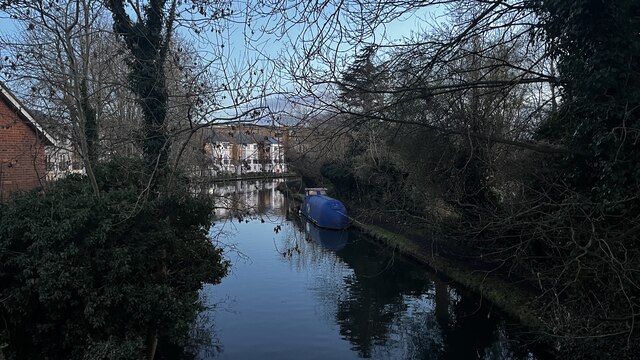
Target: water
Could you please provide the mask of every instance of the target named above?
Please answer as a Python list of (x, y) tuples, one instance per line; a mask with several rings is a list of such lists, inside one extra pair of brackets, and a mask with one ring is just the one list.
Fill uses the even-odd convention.
[(239, 182), (218, 187), (215, 193), (235, 194), (217, 213), (219, 221), (210, 231), (229, 247), (228, 257), (233, 263), (232, 273), (218, 285), (205, 287), (203, 294), (211, 308), (209, 325), (221, 350), (214, 354), (202, 352), (200, 358), (236, 359), (538, 359), (533, 353), (514, 339), (504, 319), (476, 296), (462, 291), (429, 273), (420, 265), (404, 260), (388, 249), (377, 246), (355, 232), (336, 232), (319, 229), (297, 217), (293, 204), (275, 189), (275, 182)]

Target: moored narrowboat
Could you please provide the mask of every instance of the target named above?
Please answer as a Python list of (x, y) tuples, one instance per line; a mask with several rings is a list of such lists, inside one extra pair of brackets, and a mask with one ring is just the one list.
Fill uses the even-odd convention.
[(349, 226), (349, 220), (345, 206), (341, 202), (326, 195), (326, 189), (322, 188), (305, 188), (306, 196), (301, 207), (301, 213), (315, 225), (323, 228), (340, 230), (345, 229)]

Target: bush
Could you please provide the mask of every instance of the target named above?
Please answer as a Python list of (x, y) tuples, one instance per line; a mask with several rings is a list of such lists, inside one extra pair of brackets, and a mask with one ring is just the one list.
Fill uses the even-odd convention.
[(228, 264), (208, 236), (212, 213), (212, 201), (191, 196), (185, 186), (176, 186), (170, 193), (142, 196), (145, 183), (133, 169), (143, 169), (135, 160), (100, 165), (96, 170), (100, 191), (99, 198), (93, 194), (86, 178), (73, 176), (56, 182), (44, 193), (36, 191), (16, 196), (11, 203), (0, 208), (0, 310), (6, 326), (2, 334), (9, 347), (4, 351), (8, 358), (123, 359), (143, 358), (148, 338), (155, 336), (178, 340), (187, 336), (190, 327), (201, 308), (198, 292), (203, 283), (218, 283), (227, 272)]
[(376, 165), (364, 164), (359, 165), (353, 160), (341, 160), (343, 161), (329, 162), (325, 163), (321, 168), (321, 174), (333, 184), (336, 192), (339, 196), (358, 201), (362, 203), (371, 205), (392, 204), (396, 205), (400, 202), (405, 200), (406, 193), (404, 193), (407, 175), (401, 171), (389, 161), (383, 161)]
[(356, 197), (359, 191), (358, 186), (358, 182), (353, 172), (353, 162), (348, 160), (342, 160), (344, 161), (328, 162), (322, 165), (320, 171), (322, 176), (326, 178), (334, 185), (336, 193), (340, 196), (352, 197)]

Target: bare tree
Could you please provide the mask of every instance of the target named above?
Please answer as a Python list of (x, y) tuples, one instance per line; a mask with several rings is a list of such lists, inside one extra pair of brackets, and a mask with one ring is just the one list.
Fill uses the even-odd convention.
[(97, 160), (98, 132), (98, 122), (93, 95), (99, 85), (95, 83), (92, 77), (91, 69), (97, 61), (94, 43), (99, 27), (101, 4), (93, 1), (78, 0), (60, 4), (52, 4), (42, 1), (16, 1), (4, 10), (12, 17), (20, 21), (18, 25), (21, 31), (11, 38), (6, 38), (1, 41), (9, 47), (12, 56), (6, 58), (5, 71), (14, 80), (19, 79), (23, 81), (23, 88), (30, 88), (34, 107), (59, 117), (69, 124), (70, 132), (68, 139), (72, 148), (81, 158), (95, 193), (98, 197), (97, 185), (91, 164)]

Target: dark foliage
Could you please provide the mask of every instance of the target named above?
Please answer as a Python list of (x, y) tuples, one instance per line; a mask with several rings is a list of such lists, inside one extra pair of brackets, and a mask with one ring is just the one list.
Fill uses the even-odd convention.
[(357, 170), (353, 169), (356, 163), (353, 159), (326, 163), (321, 168), (321, 174), (330, 181), (334, 185), (337, 195), (359, 202), (362, 205), (368, 205), (381, 206), (390, 202), (396, 204), (407, 195), (404, 191), (405, 190), (407, 174), (402, 172), (389, 162), (383, 162), (374, 166), (361, 167)]
[(636, 322), (640, 310), (638, 273), (640, 253), (636, 235), (640, 227), (640, 166), (640, 149), (638, 145), (640, 110), (640, 3), (631, 0), (611, 1), (589, 0), (572, 1), (544, 0), (531, 3), (541, 17), (540, 25), (550, 53), (557, 62), (562, 91), (562, 101), (557, 111), (551, 114), (537, 131), (537, 138), (579, 151), (573, 155), (531, 158), (538, 166), (527, 173), (524, 195), (506, 208), (484, 214), (482, 223), (474, 226), (474, 237), (467, 236), (468, 242), (485, 255), (484, 260), (504, 264), (529, 277), (543, 295), (549, 330), (565, 336), (562, 350), (578, 358), (632, 358), (638, 349), (638, 332)]
[(381, 67), (374, 62), (377, 49), (373, 46), (368, 46), (363, 49), (355, 58), (353, 63), (342, 73), (343, 78), (339, 85), (341, 93), (341, 98), (345, 105), (356, 111), (361, 115), (368, 116), (372, 115), (372, 109), (383, 102), (383, 97), (381, 93), (386, 84), (388, 75)]
[(143, 357), (147, 332), (150, 326), (158, 330), (158, 337), (179, 340), (186, 336), (201, 306), (198, 292), (203, 283), (217, 283), (227, 273), (228, 263), (222, 259), (222, 252), (208, 237), (208, 228), (211, 224), (212, 204), (210, 200), (195, 198), (183, 187), (146, 202), (140, 196), (145, 185), (138, 173), (143, 165), (138, 161), (119, 161), (97, 167), (96, 174), (100, 189), (100, 199), (94, 196), (86, 178), (70, 177), (56, 182), (44, 193), (36, 191), (20, 195), (0, 209), (0, 313), (2, 319), (2, 339), (10, 345), (4, 350), (10, 359), (131, 359)]
[[(510, 70), (501, 70), (502, 65), (485, 61), (482, 54), (518, 64), (519, 53), (512, 59), (503, 53), (486, 50), (492, 46), (470, 46), (458, 62), (439, 56), (410, 59), (406, 54), (409, 72), (390, 72), (390, 80), (373, 76), (382, 73), (383, 64), (376, 63), (370, 50), (356, 56), (342, 77), (341, 97), (351, 121), (344, 159), (324, 165), (321, 174), (332, 181), (339, 196), (376, 208), (396, 208), (402, 215), (426, 207), (424, 222), (440, 231), (443, 253), (474, 260), (476, 265), (539, 292), (540, 323), (566, 353), (578, 358), (633, 358), (638, 350), (638, 336), (640, 247), (636, 235), (640, 229), (640, 50), (640, 2), (631, 0), (610, 1), (594, 0), (532, 0), (521, 3), (535, 23), (525, 31), (533, 36), (529, 45), (545, 44), (545, 61), (553, 62), (551, 82), (551, 104), (527, 114), (527, 93), (508, 87), (498, 89), (472, 85), (477, 79), (500, 81), (512, 79)], [(431, 97), (421, 96), (416, 88), (421, 82), (415, 71), (439, 61), (467, 82), (461, 88)], [(565, 150), (550, 153), (495, 140), (495, 136), (527, 142), (531, 140)], [(371, 105), (382, 88), (406, 84), (385, 98), (378, 112)], [(464, 42), (459, 39), (450, 46), (464, 48)], [(377, 118), (388, 118), (391, 125), (383, 125)], [(387, 160), (401, 170), (385, 166)], [(504, 2), (488, 1), (498, 8)], [(495, 108), (505, 112), (496, 116)]]
[(335, 187), (336, 191), (339, 196), (355, 196), (358, 192), (358, 186), (357, 181), (353, 172), (353, 162), (348, 160), (336, 162), (330, 162), (323, 164), (320, 170), (322, 176), (330, 180)]
[(543, 26), (552, 54), (558, 59), (560, 78), (563, 85), (565, 100), (559, 110), (540, 131), (540, 137), (560, 142), (589, 154), (587, 157), (573, 156), (565, 159), (561, 165), (564, 169), (564, 176), (576, 190), (600, 202), (605, 201), (612, 204), (625, 199), (638, 190), (637, 180), (640, 176), (640, 149), (637, 145), (638, 130), (640, 126), (640, 41), (638, 34), (640, 23), (640, 3), (631, 0), (617, 1), (582, 0), (574, 2), (554, 1), (540, 1), (537, 5), (543, 20)]

